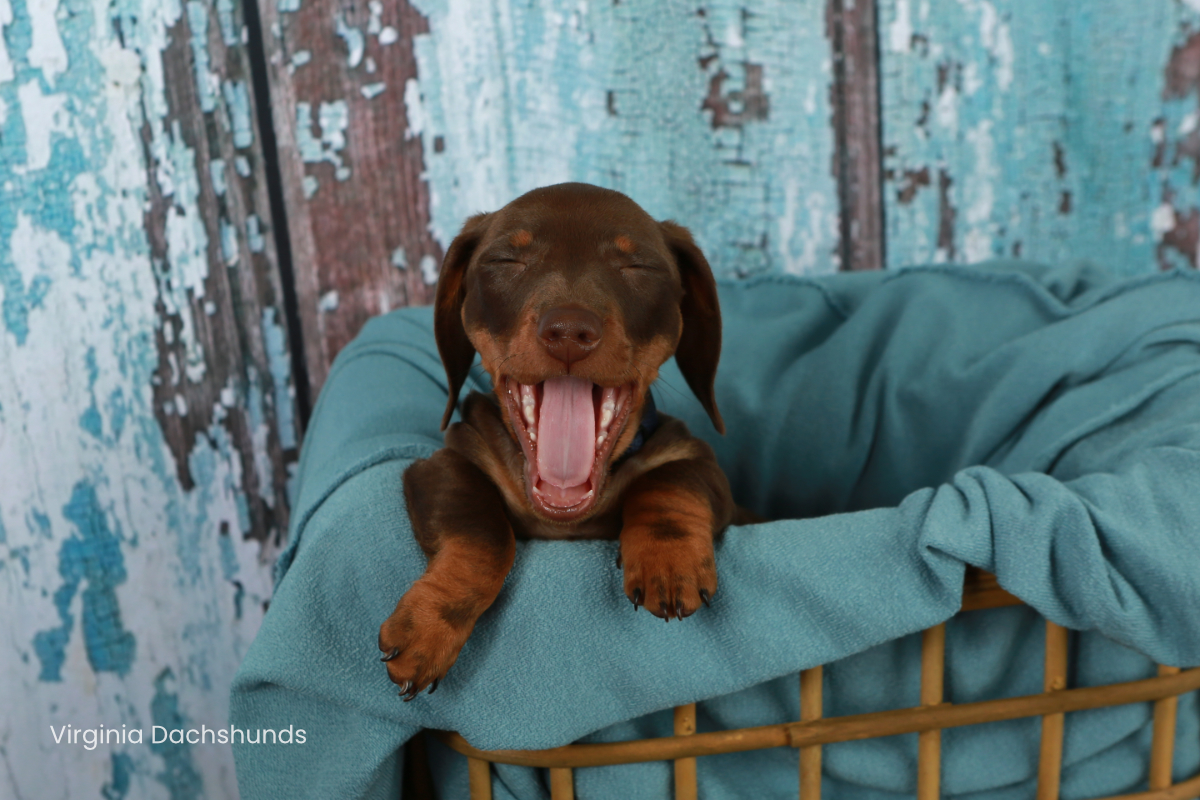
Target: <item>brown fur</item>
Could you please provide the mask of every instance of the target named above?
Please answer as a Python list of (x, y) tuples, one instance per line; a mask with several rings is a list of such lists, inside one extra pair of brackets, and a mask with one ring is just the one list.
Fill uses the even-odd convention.
[[(623, 194), (581, 184), (565, 184), (532, 191), (499, 211), (470, 218), (445, 254), (435, 300), (435, 337), (447, 372), (450, 397), (442, 424), (446, 428), (476, 351), (493, 380), (496, 395), (472, 394), (463, 402), (461, 420), (447, 429), (444, 449), (404, 472), (404, 490), (417, 539), (429, 559), (426, 573), (406, 592), (379, 633), (390, 677), (409, 699), (447, 674), (480, 615), (493, 603), (513, 562), (516, 538), (565, 539), (619, 539), (626, 595), (663, 619), (688, 617), (718, 590), (712, 541), (739, 513), (710, 446), (689, 434), (683, 423), (666, 415), (638, 452), (621, 459), (636, 435), (648, 389), (671, 354), (718, 431), (725, 432), (713, 391), (721, 340), (720, 317), (712, 271), (687, 230), (671, 222), (657, 223)], [(506, 379), (530, 385), (566, 374), (629, 392), (599, 473), (594, 471), (592, 504), (569, 519), (532, 501), (523, 449), (508, 406)], [(593, 337), (581, 333), (571, 348), (555, 350), (542, 330), (551, 312), (598, 323)]]

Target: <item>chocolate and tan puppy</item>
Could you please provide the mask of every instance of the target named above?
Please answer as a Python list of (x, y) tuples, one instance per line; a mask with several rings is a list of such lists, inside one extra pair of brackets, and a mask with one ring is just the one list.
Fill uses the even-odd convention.
[(446, 253), (435, 296), (435, 337), (448, 377), (450, 399), (441, 426), (447, 425), (476, 352), (493, 381), (494, 395), (472, 394), (463, 402), (461, 421), (446, 429), (445, 448), (414, 464), (403, 475), (405, 497), (417, 540), (428, 557), (427, 572), (406, 591), (378, 635), (390, 677), (409, 700), (428, 686), (432, 692), (454, 662), (480, 615), (493, 603), (514, 560), (515, 539), (619, 539), (625, 593), (633, 603), (664, 619), (688, 617), (717, 591), (713, 542), (736, 515), (728, 483), (708, 445), (690, 434), (682, 422), (656, 412), (648, 390), (671, 355), (718, 431), (725, 430), (713, 393), (721, 342), (721, 320), (711, 267), (686, 229), (672, 222), (657, 222), (623, 194), (584, 184), (562, 184), (532, 191), (496, 212), (470, 217)]

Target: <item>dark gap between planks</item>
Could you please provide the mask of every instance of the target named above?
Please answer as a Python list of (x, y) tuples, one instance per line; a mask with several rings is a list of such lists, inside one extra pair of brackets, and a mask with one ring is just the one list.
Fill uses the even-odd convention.
[(272, 221), (271, 233), (275, 242), (283, 295), (283, 305), (286, 321), (297, 413), (300, 423), (300, 436), (306, 430), (312, 407), (312, 402), (295, 281), (295, 277), (277, 143), (274, 127), (262, 25), (256, 0), (244, 0), (243, 11), (248, 36), (247, 49), (251, 70), (256, 115), (262, 141), (262, 148)]

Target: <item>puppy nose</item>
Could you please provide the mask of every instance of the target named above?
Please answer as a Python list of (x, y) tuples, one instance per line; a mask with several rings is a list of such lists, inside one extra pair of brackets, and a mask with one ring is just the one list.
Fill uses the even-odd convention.
[(538, 335), (551, 356), (563, 362), (568, 366), (585, 358), (596, 348), (602, 336), (602, 322), (598, 315), (586, 309), (578, 307), (559, 307), (548, 310), (541, 315), (538, 326)]

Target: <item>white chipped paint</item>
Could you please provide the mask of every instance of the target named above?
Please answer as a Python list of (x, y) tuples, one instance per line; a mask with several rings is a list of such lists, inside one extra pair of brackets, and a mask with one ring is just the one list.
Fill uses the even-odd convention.
[(219, 224), (221, 249), (223, 258), (227, 266), (231, 267), (237, 264), (239, 257), (239, 249), (237, 228), (227, 220), (222, 218)]
[(53, 88), (57, 77), (68, 69), (68, 56), (59, 32), (56, 17), (59, 5), (58, 0), (27, 0), (26, 7), (32, 30), (32, 39), (27, 57), (31, 67), (41, 70), (43, 76), (49, 85)]
[(41, 171), (49, 164), (51, 156), (52, 136), (69, 132), (69, 120), (65, 112), (66, 94), (43, 94), (38, 81), (32, 80), (20, 86), (17, 91), (18, 101), (26, 133), (26, 159), (24, 172)]
[(1178, 126), (1177, 132), (1179, 136), (1186, 136), (1196, 130), (1200, 122), (1200, 112), (1193, 110), (1184, 115)]
[(339, 293), (335, 290), (330, 290), (322, 295), (318, 302), (318, 309), (323, 312), (330, 312), (336, 310), (339, 305)]
[(889, 46), (892, 51), (898, 53), (908, 52), (911, 46), (912, 36), (914, 32), (912, 21), (912, 15), (911, 0), (896, 0), (895, 9), (895, 18), (889, 26), (888, 31)]
[(195, 154), (185, 143), (179, 121), (173, 120), (171, 141), (167, 147), (171, 167), (169, 189), (163, 188), (164, 195), (174, 198), (166, 216), (166, 235), (169, 254), (178, 280), (171, 283), (177, 291), (177, 310), (187, 307), (186, 296), (178, 292), (191, 291), (195, 297), (203, 297), (205, 293), (205, 281), (208, 275), (207, 245), (208, 241), (207, 232), (199, 209), (200, 183), (194, 168)]
[[(65, 265), (70, 264), (71, 248), (53, 231), (37, 227), (26, 213), (18, 212), (16, 226), (9, 242), (10, 255), (25, 285), (30, 286), (40, 279), (49, 279), (52, 283), (63, 277)], [(31, 309), (31, 317), (36, 317), (49, 313), (48, 308)]]
[(251, 214), (246, 217), (246, 230), (247, 244), (251, 252), (258, 253), (263, 252), (265, 248), (265, 241), (262, 233), (260, 220), (257, 215)]
[(345, 101), (322, 102), (319, 106), (316, 122), (320, 132), (318, 138), (313, 136), (313, 119), (311, 103), (297, 103), (296, 132), (297, 146), (303, 161), (307, 163), (327, 162), (333, 164), (340, 175), (345, 167), (341, 154), (346, 145), (346, 134), (349, 123), (348, 107)]
[(191, 46), (193, 58), (193, 69), (201, 111), (208, 113), (216, 109), (216, 100), (219, 89), (219, 78), (211, 71), (208, 47), (208, 10), (206, 4), (197, 0), (187, 0), (186, 8), (191, 37)]
[(1166, 233), (1172, 230), (1176, 227), (1176, 216), (1175, 211), (1172, 205), (1164, 202), (1155, 208), (1151, 214), (1150, 219), (1150, 227), (1154, 237), (1155, 241), (1160, 241)]
[(394, 27), (386, 26), (380, 32), (378, 36), (378, 40), (381, 45), (386, 46), (396, 43), (399, 39), (399, 33)]
[(785, 266), (785, 271), (796, 274), (809, 274), (836, 269), (840, 262), (837, 252), (831, 249), (825, 250), (825, 243), (836, 240), (838, 233), (839, 214), (836, 207), (828, 195), (822, 192), (810, 192), (806, 199), (805, 206), (807, 225), (806, 235), (802, 238), (799, 252), (790, 256)]
[[(376, 82), (360, 86), (360, 92), (364, 98), (371, 100), (382, 94), (386, 89), (386, 83), (382, 82)], [(412, 138), (411, 127), (406, 133), (406, 138)]]
[(974, 7), (979, 13), (979, 33), (980, 43), (995, 60), (995, 78), (998, 88), (1002, 91), (1007, 91), (1012, 84), (1014, 63), (1014, 50), (1009, 25), (1002, 20), (994, 5), (986, 0), (959, 0), (970, 7)]
[(981, 73), (978, 62), (970, 61), (963, 66), (962, 74), (963, 92), (965, 97), (973, 97), (985, 84), (984, 77)]
[(424, 282), (428, 285), (434, 285), (437, 281), (439, 271), (437, 262), (431, 255), (425, 254), (421, 259), (419, 263), (419, 268)]
[(984, 261), (992, 256), (993, 227), (992, 216), (995, 203), (995, 184), (1001, 175), (996, 159), (991, 120), (983, 120), (966, 134), (966, 138), (974, 153), (974, 169), (964, 183), (964, 194), (968, 200), (963, 218), (966, 225), (962, 248), (963, 260), (968, 263)]
[(953, 82), (947, 82), (938, 96), (935, 105), (935, 118), (938, 125), (944, 130), (952, 134), (957, 132), (959, 121), (958, 113), (959, 109), (959, 93)]
[(419, 82), (414, 78), (406, 80), (404, 96), (406, 110), (407, 126), (405, 134), (406, 139), (420, 136), (427, 126), (426, 114), (421, 93)]
[(347, 47), (347, 63), (350, 68), (355, 68), (361, 63), (365, 50), (365, 41), (362, 31), (353, 26), (347, 24), (340, 14), (336, 18), (336, 31), (338, 36), (342, 38)]
[[(274, 482), (274, 468), (269, 449), (269, 444), (271, 429), (265, 422), (254, 428), (252, 432), (252, 442), (255, 470), (259, 486), (268, 487), (272, 486)], [(273, 492), (263, 492), (262, 498), (268, 506), (273, 508), (275, 503)]]
[(227, 183), (225, 175), (226, 166), (226, 162), (222, 159), (217, 158), (212, 160), (209, 165), (210, 169), (210, 178), (215, 193), (219, 196), (223, 196), (227, 189)]

